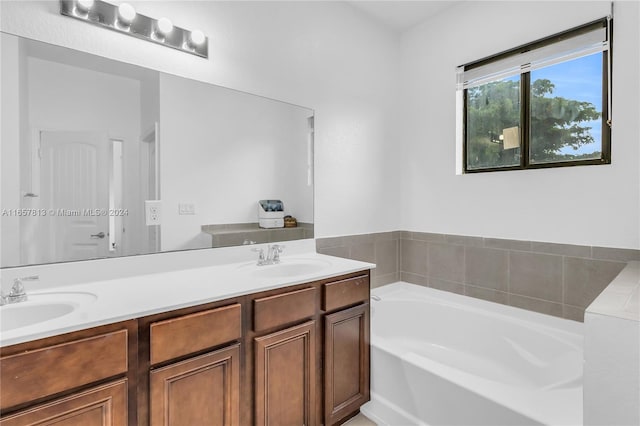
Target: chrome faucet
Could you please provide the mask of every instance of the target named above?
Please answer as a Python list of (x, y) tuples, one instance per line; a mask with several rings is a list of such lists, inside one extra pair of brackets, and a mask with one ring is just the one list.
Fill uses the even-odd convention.
[(35, 275), (21, 278), (15, 278), (10, 292), (6, 295), (0, 291), (0, 305), (10, 304), (27, 301), (28, 297), (24, 286), (22, 281), (32, 281), (39, 280), (39, 276)]
[(269, 247), (269, 252), (266, 260), (272, 264), (276, 264), (280, 262), (280, 255), (284, 250), (284, 246), (276, 244), (273, 245)]
[(267, 246), (267, 253), (265, 257), (265, 250), (262, 248), (256, 248), (250, 249), (254, 252), (258, 252), (258, 257), (257, 266), (260, 266), (276, 264), (280, 262), (280, 255), (284, 250), (284, 246), (276, 244)]

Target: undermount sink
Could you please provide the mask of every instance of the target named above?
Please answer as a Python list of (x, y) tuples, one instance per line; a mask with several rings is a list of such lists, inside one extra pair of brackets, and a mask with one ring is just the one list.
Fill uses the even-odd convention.
[(16, 329), (55, 319), (71, 313), (81, 306), (88, 303), (95, 301), (97, 297), (93, 293), (75, 292), (53, 292), (49, 293), (42, 293), (28, 294), (28, 301), (4, 305), (0, 309), (0, 331), (5, 332)]
[(331, 262), (321, 259), (283, 259), (279, 264), (257, 266), (255, 263), (243, 265), (239, 268), (243, 269), (250, 270), (254, 276), (261, 277), (290, 277), (318, 273), (331, 266)]

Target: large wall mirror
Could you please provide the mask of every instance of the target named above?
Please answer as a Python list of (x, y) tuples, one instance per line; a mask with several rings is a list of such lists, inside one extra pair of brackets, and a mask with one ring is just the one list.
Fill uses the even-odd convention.
[[(1, 223), (2, 267), (7, 267), (257, 243), (313, 238), (313, 111), (303, 107), (163, 73), (86, 53), (1, 33)], [(285, 215), (292, 216), (286, 227), (260, 228), (258, 222), (259, 200), (281, 200)]]

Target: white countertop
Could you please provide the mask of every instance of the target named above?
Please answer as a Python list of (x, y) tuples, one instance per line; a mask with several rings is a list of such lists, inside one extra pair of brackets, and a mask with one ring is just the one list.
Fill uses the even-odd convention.
[(279, 288), (375, 268), (374, 264), (318, 254), (313, 252), (282, 256), (281, 264), (301, 262), (314, 262), (326, 265), (319, 272), (300, 274), (289, 277), (266, 277), (256, 271), (255, 260), (238, 262), (125, 277), (100, 281), (95, 281), (42, 288), (29, 292), (36, 300), (39, 293), (88, 293), (95, 296), (88, 302), (80, 304), (76, 310), (63, 316), (35, 324), (0, 333), (0, 346), (6, 346), (79, 330), (178, 309), (226, 299), (261, 291)]
[(634, 261), (628, 263), (626, 267), (619, 274), (586, 309), (586, 314), (597, 314), (624, 319), (632, 320), (640, 322), (640, 262)]

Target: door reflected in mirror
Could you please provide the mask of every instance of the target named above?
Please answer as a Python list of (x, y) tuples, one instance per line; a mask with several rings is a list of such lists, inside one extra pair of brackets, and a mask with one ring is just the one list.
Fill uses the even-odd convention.
[[(206, 83), (191, 80), (73, 50), (1, 33), (2, 101), (1, 131), (2, 201), (2, 267), (6, 267), (245, 244), (313, 238), (313, 110)], [(257, 201), (264, 199), (282, 200), (286, 214), (296, 218), (293, 228), (259, 229)]]

